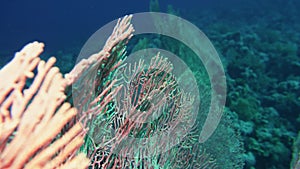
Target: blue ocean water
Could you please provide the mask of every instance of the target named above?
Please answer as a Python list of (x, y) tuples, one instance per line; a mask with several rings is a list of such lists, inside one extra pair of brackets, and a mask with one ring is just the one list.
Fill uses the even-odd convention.
[[(230, 156), (232, 160), (236, 156), (243, 158), (244, 163), (243, 168), (260, 169), (284, 169), (295, 165), (295, 160), (299, 160), (300, 138), (296, 139), (300, 128), (300, 10), (300, 0), (294, 0), (193, 0), (189, 1), (169, 0), (159, 0), (159, 12), (175, 14), (193, 23), (207, 35), (219, 54), (225, 69), (227, 82), (227, 95), (226, 110), (230, 117), (234, 117), (231, 123), (239, 132), (241, 137), (239, 144), (243, 144), (243, 151), (238, 154), (232, 153), (225, 156)], [(73, 66), (82, 46), (93, 33), (109, 22), (125, 15), (150, 11), (151, 5), (150, 1), (109, 1), (103, 2), (95, 0), (83, 1), (43, 1), (33, 0), (29, 1), (4, 0), (0, 2), (0, 67), (10, 60), (14, 53), (19, 50), (26, 44), (33, 41), (40, 41), (46, 44), (44, 58), (54, 55), (59, 59), (58, 64), (63, 72), (69, 71)], [(222, 153), (229, 151), (221, 151), (215, 155), (217, 160)], [(162, 37), (148, 37), (164, 42)], [(158, 43), (153, 45), (159, 47)], [(174, 44), (174, 48), (179, 47)]]
[[(111, 21), (130, 13), (149, 12), (149, 2), (131, 1), (127, 2), (123, 1), (110, 1), (104, 2), (93, 0), (87, 2), (77, 1), (51, 1), (43, 2), (35, 0), (29, 2), (2, 0), (0, 7), (0, 21), (1, 19), (0, 35), (1, 39), (0, 44), (0, 50), (10, 52), (15, 51), (25, 44), (31, 41), (37, 40), (45, 42), (50, 50), (56, 50), (69, 45), (78, 44), (83, 44), (89, 36), (102, 26)], [(269, 0), (259, 1), (234, 0), (226, 1), (219, 0), (205, 1), (206, 0), (184, 2), (177, 0), (173, 1), (169, 0), (160, 2), (162, 11), (166, 11), (167, 5), (171, 5), (175, 8), (184, 11), (181, 16), (187, 19), (193, 18), (192, 12), (197, 13), (205, 11), (210, 11), (213, 15), (218, 14), (219, 19), (226, 17), (232, 22), (237, 22), (240, 20), (247, 20), (260, 15), (272, 15), (272, 12), (277, 12), (285, 16), (291, 15), (291, 17), (298, 18), (297, 10), (289, 9), (300, 4), (296, 1), (283, 1), (278, 0), (274, 1)], [(190, 12), (190, 17), (185, 14)], [(232, 15), (236, 18), (231, 19)], [(202, 16), (206, 18), (211, 16)]]
[(19, 1), (1, 1), (1, 19), (2, 23), (1, 30), (1, 51), (14, 48), (15, 51), (21, 46), (31, 41), (36, 40), (43, 41), (49, 48), (58, 49), (70, 46), (78, 41), (84, 41), (99, 28), (108, 22), (124, 15), (140, 11), (145, 11), (149, 8), (147, 3), (127, 3), (123, 1), (116, 2), (112, 1), (108, 1), (105, 3), (96, 0), (88, 2), (78, 1), (50, 1), (46, 2), (36, 1), (27, 2)]

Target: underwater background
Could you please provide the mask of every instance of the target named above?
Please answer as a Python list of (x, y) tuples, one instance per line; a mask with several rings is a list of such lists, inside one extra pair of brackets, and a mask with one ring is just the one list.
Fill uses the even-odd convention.
[[(165, 0), (157, 1), (109, 1), (103, 2), (95, 0), (83, 1), (33, 1), (3, 0), (0, 3), (0, 67), (4, 66), (21, 47), (30, 42), (37, 40), (47, 44), (42, 58), (57, 57), (57, 65), (64, 74), (71, 70), (82, 47), (87, 40), (93, 33), (104, 25), (111, 21), (128, 14), (153, 11), (169, 13), (183, 18), (194, 24), (205, 33), (216, 49), (222, 61), (226, 73), (227, 89), (227, 95), (225, 112), (223, 120), (211, 141), (204, 145), (204, 149), (211, 154), (213, 158), (217, 159), (218, 168), (279, 169), (296, 168), (296, 161), (299, 160), (300, 139), (298, 135), (300, 128), (300, 9), (300, 0), (230, 0), (224, 1), (220, 0), (178, 1)], [(192, 54), (186, 49), (166, 37), (151, 36), (134, 37), (128, 45), (128, 51), (134, 51), (153, 46), (167, 49), (175, 53), (184, 53), (182, 57), (187, 58)], [(203, 76), (200, 70), (196, 76), (200, 85)], [(193, 68), (199, 66), (191, 61), (189, 65)], [(167, 168), (179, 168), (174, 165)]]

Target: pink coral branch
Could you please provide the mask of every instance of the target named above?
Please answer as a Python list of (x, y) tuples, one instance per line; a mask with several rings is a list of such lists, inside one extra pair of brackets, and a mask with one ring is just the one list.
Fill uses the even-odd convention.
[[(43, 50), (44, 43), (34, 42), (27, 45), (19, 52), (17, 52), (13, 60), (0, 70), (0, 169), (11, 168), (17, 169), (22, 168), (64, 168), (68, 169), (72, 168), (76, 169), (85, 168), (89, 165), (89, 159), (87, 159), (85, 154), (77, 153), (82, 144), (87, 131), (86, 126), (80, 122), (70, 123), (78, 114), (76, 109), (71, 107), (70, 103), (63, 103), (66, 97), (64, 93), (66, 86), (70, 85), (76, 81), (83, 73), (87, 69), (92, 66), (101, 62), (109, 57), (110, 53), (117, 44), (122, 41), (127, 40), (132, 36), (133, 28), (130, 22), (131, 16), (127, 16), (118, 21), (113, 33), (107, 41), (103, 50), (87, 59), (82, 61), (68, 74), (64, 78), (57, 67), (53, 67), (56, 60), (53, 56), (46, 62), (40, 60), (39, 56)], [(110, 91), (115, 82), (112, 82), (91, 104), (90, 110), (93, 115), (100, 113), (107, 103), (111, 101), (112, 99), (120, 89), (120, 87)], [(25, 88), (26, 80), (33, 77), (33, 82), (29, 88)], [(60, 136), (62, 129), (68, 124), (70, 129)], [(104, 96), (103, 103), (96, 105), (98, 98)], [(118, 63), (111, 69), (115, 69), (120, 65)], [(35, 69), (37, 69), (37, 75), (33, 74)]]

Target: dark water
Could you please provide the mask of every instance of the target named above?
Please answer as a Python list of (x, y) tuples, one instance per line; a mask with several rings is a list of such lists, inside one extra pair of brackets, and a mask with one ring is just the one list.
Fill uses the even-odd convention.
[(90, 2), (76, 1), (50, 1), (46, 2), (36, 1), (27, 2), (23, 1), (2, 1), (1, 4), (1, 51), (6, 50), (18, 49), (21, 46), (31, 41), (37, 40), (42, 41), (51, 49), (55, 50), (70, 46), (73, 44), (81, 44), (93, 33), (99, 28), (108, 22), (124, 15), (141, 11), (147, 11), (148, 7), (148, 3), (141, 3), (137, 4), (133, 3), (127, 3), (123, 1), (116, 2), (112, 1), (108, 1), (105, 3), (95, 0)]
[[(36, 40), (41, 41), (47, 44), (47, 49), (53, 51), (70, 46), (83, 44), (89, 36), (102, 26), (111, 21), (127, 14), (149, 11), (149, 2), (145, 1), (107, 1), (104, 3), (96, 0), (92, 0), (87, 2), (79, 1), (51, 1), (43, 2), (35, 0), (29, 2), (14, 0), (3, 0), (0, 4), (0, 21), (1, 19), (0, 35), (1, 39), (0, 44), (0, 52), (6, 51), (10, 53), (17, 50), (26, 43)], [(263, 15), (272, 15), (272, 11), (287, 17), (299, 18), (299, 13), (296, 8), (289, 9), (300, 3), (295, 0), (289, 1), (271, 0), (257, 1), (235, 0), (225, 1), (220, 0), (204, 1), (205, 0), (184, 2), (178, 0), (174, 1), (169, 0), (160, 2), (162, 11), (167, 8), (167, 5), (171, 5), (175, 8), (189, 13), (191, 16), (182, 15), (187, 19), (197, 15), (197, 13), (205, 11), (210, 11), (212, 15), (217, 14), (220, 20), (226, 18), (230, 20), (229, 22), (239, 22), (239, 20), (246, 20)]]
[[(217, 50), (224, 65), (227, 81), (227, 94), (226, 111), (234, 120), (230, 122), (240, 133), (240, 140), (238, 144), (242, 143), (244, 151), (237, 154), (233, 152), (226, 154), (221, 154), (227, 151), (214, 152), (217, 160), (221, 155), (231, 157), (229, 161), (235, 160), (234, 156), (242, 157), (245, 162), (243, 168), (270, 169), (285, 169), (290, 167), (294, 151), (297, 155), (297, 148), (300, 149), (300, 143), (295, 144), (300, 125), (300, 7), (300, 0), (205, 0), (182, 1), (160, 0), (159, 5), (159, 11), (178, 15), (194, 24), (206, 34)], [(1, 0), (0, 5), (0, 66), (4, 65), (14, 54), (26, 44), (33, 41), (40, 41), (46, 43), (45, 56), (58, 55), (58, 64), (64, 73), (70, 70), (81, 48), (89, 37), (97, 30), (109, 22), (125, 15), (143, 12), (149, 12), (151, 2), (134, 0), (128, 1), (110, 1), (102, 2), (98, 0), (80, 1), (37, 1)], [(234, 147), (235, 142), (226, 143)], [(222, 158), (222, 162), (227, 160)], [(158, 40), (163, 42), (162, 38)]]

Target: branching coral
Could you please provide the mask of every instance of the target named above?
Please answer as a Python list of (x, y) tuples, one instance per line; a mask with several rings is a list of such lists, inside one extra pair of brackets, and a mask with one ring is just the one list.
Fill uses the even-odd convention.
[[(90, 67), (106, 60), (110, 57), (111, 51), (122, 41), (126, 40), (132, 36), (133, 29), (130, 23), (131, 16), (127, 16), (120, 20), (102, 50), (77, 64), (71, 72), (64, 78), (57, 67), (53, 67), (56, 60), (53, 56), (47, 62), (40, 60), (39, 56), (43, 50), (44, 43), (34, 42), (27, 45), (19, 52), (15, 56), (13, 60), (0, 70), (0, 168), (12, 168), (16, 169), (21, 168), (77, 168), (87, 168), (89, 164), (89, 159), (85, 157), (85, 154), (77, 152), (83, 143), (87, 128), (84, 122), (88, 120), (90, 113), (95, 114), (101, 112), (101, 106), (104, 106), (113, 97), (113, 93), (108, 93), (109, 89), (102, 91), (90, 105), (90, 111), (86, 111), (78, 114), (76, 109), (71, 107), (70, 103), (64, 103), (66, 96), (64, 91), (67, 86), (73, 84), (79, 77), (84, 75), (84, 71)], [(27, 89), (25, 80), (33, 78), (32, 84)], [(96, 104), (98, 97), (103, 97), (104, 102), (98, 105)], [(74, 122), (74, 119), (79, 119), (79, 114), (82, 121)], [(68, 130), (63, 132), (61, 131), (66, 125)], [(34, 73), (36, 68), (37, 74)]]
[[(56, 58), (51, 58), (46, 62), (40, 60), (39, 55), (43, 50), (44, 44), (36, 42), (33, 42), (24, 47), (21, 51), (16, 54), (14, 59), (0, 71), (0, 80), (1, 78), (0, 91), (1, 114), (0, 133), (1, 146), (0, 157), (0, 168), (52, 168), (59, 166), (62, 168), (84, 168), (89, 164), (89, 160), (82, 154), (75, 155), (76, 150), (82, 145), (85, 131), (79, 123), (75, 125), (62, 137), (55, 139), (62, 129), (76, 114), (76, 109), (72, 108), (69, 103), (62, 103), (66, 97), (64, 92), (67, 82), (63, 77), (58, 68), (52, 66), (54, 65)], [(25, 88), (26, 79), (35, 77), (33, 83), (29, 88)], [(37, 66), (37, 75), (33, 72)]]

